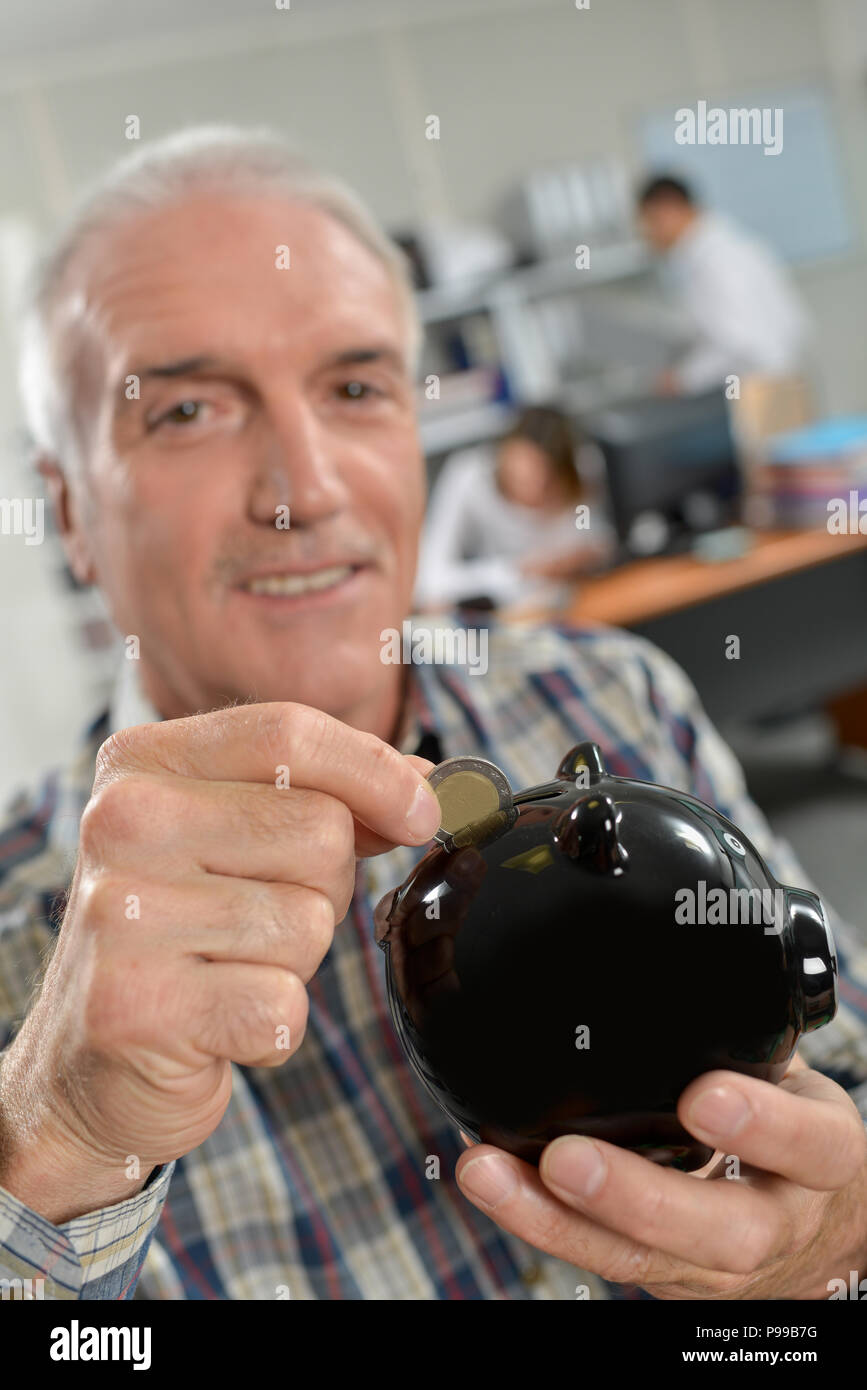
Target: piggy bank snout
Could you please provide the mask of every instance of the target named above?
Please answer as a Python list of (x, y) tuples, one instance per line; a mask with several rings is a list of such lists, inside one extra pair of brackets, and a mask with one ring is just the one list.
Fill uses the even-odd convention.
[(830, 1021), (837, 1010), (837, 960), (833, 940), (821, 901), (815, 894), (806, 890), (787, 888), (785, 892), (792, 932), (794, 988), (796, 1002), (800, 1004), (802, 1032), (811, 1031)]

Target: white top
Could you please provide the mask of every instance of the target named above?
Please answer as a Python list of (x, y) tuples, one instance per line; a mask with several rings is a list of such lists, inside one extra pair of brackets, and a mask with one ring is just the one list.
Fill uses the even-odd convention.
[(458, 599), (486, 594), (501, 606), (523, 603), (555, 604), (574, 586), (521, 575), (519, 562), (526, 559), (552, 559), (579, 551), (583, 543), (609, 542), (613, 532), (597, 506), (590, 503), (590, 527), (578, 530), (574, 505), (554, 514), (514, 503), (503, 496), (496, 485), (496, 446), (485, 445), (456, 452), (446, 460), (436, 481), (429, 502), (421, 544), (415, 595), (416, 604), (452, 603)]
[(696, 343), (675, 367), (685, 390), (698, 392), (722, 383), (726, 375), (754, 373), (782, 374), (800, 369), (810, 323), (784, 267), (765, 245), (718, 214), (702, 213), (667, 254), (665, 275), (681, 299)]

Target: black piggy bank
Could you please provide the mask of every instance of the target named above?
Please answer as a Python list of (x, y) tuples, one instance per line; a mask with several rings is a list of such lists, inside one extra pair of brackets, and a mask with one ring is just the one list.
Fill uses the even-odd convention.
[(513, 795), (512, 803), (431, 848), (402, 885), (385, 896), (375, 910), (376, 936), (387, 957), (387, 987), (395, 1028), (415, 1070), (453, 1122), (476, 1141), (492, 1143), (535, 1163), (547, 1142), (572, 1132), (600, 1137), (688, 1171), (706, 1164), (713, 1152), (682, 1129), (676, 1114), (677, 1097), (694, 1077), (720, 1067), (779, 1082), (801, 1033), (828, 1023), (837, 1009), (837, 957), (821, 903), (814, 894), (778, 884), (753, 846), (733, 823), (695, 797), (671, 788), (606, 774), (597, 745), (583, 742), (566, 754), (553, 781)]

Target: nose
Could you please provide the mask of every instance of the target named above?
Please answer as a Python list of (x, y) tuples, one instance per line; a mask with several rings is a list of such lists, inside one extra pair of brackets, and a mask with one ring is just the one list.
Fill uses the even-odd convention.
[(328, 429), (301, 393), (289, 390), (281, 393), (280, 399), (268, 412), (269, 436), (258, 456), (249, 494), (249, 513), (252, 520), (284, 529), (321, 522), (342, 509), (347, 503), (347, 489), (343, 479), (334, 441), (329, 438)]

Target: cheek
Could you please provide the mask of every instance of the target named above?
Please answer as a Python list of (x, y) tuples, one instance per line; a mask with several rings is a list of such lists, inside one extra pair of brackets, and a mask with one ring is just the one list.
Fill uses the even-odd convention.
[(102, 490), (100, 498), (100, 519), (98, 541), (100, 564), (109, 586), (119, 583), (136, 590), (136, 603), (146, 604), (169, 589), (178, 594), (185, 575), (192, 576), (206, 567), (218, 529), (211, 499), (206, 504), (199, 500), (200, 489), (188, 480), (168, 482), (163, 478), (141, 472), (134, 480), (128, 476), (122, 486)]
[(524, 502), (532, 500), (535, 493), (535, 480), (531, 469), (520, 465), (514, 465), (507, 476), (507, 485), (510, 493), (517, 501)]
[(375, 521), (376, 528), (399, 556), (406, 556), (414, 564), (420, 529), (424, 514), (426, 498), (426, 468), (414, 440), (404, 451), (383, 450), (369, 461), (369, 467), (357, 474), (358, 482), (353, 494), (359, 508)]

